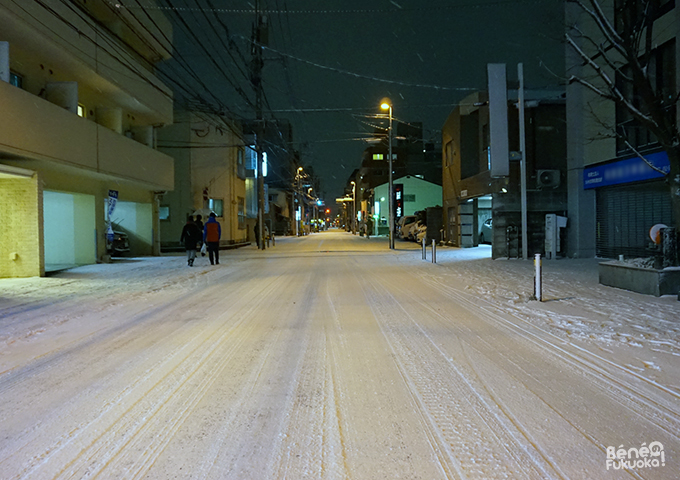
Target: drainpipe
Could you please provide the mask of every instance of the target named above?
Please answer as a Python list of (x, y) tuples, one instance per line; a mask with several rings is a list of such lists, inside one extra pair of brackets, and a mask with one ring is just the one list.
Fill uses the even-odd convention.
[(160, 256), (161, 254), (160, 222), (159, 214), (160, 208), (160, 203), (161, 197), (167, 193), (166, 191), (157, 191), (153, 192), (154, 196), (154, 207), (153, 217), (155, 222), (153, 233), (152, 256)]

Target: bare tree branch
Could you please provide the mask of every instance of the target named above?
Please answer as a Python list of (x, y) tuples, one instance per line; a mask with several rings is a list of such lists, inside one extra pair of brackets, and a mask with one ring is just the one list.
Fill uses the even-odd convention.
[(598, 3), (591, 0), (590, 2), (593, 7), (593, 9), (588, 8), (584, 3), (579, 0), (566, 0), (570, 3), (575, 3), (596, 22), (600, 31), (604, 34), (605, 38), (622, 56), (626, 57), (626, 51), (623, 45), (624, 41), (618, 34), (615, 29), (608, 20)]
[(655, 166), (630, 143), (626, 137), (620, 136), (631, 151), (646, 164), (653, 170), (665, 176), (665, 177), (669, 175), (669, 173), (662, 170)]
[(572, 76), (569, 80), (580, 83), (606, 98), (613, 100), (622, 104), (640, 121), (645, 124), (649, 125), (654, 128), (660, 128), (655, 120), (641, 111), (628, 99), (623, 95), (609, 76), (589, 55), (584, 52), (568, 34), (564, 36), (569, 44), (581, 57), (598, 75), (604, 82), (609, 93), (603, 93), (602, 90), (578, 77)]
[(593, 84), (579, 77), (572, 75), (568, 81), (569, 84), (574, 83), (578, 83), (584, 86), (603, 98), (608, 99), (614, 101), (617, 99), (608, 93), (600, 89)]

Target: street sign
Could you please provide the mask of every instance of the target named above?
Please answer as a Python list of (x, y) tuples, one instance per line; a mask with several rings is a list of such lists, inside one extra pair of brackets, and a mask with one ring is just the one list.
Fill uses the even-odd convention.
[(395, 224), (400, 218), (404, 216), (404, 184), (394, 184), (394, 210)]

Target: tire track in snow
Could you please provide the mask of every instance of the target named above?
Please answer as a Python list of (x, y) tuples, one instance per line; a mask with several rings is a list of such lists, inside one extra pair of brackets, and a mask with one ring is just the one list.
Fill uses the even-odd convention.
[[(492, 319), (496, 321), (494, 325), (505, 328), (522, 337), (542, 350), (546, 351), (570, 367), (587, 375), (595, 381), (603, 385), (602, 392), (608, 395), (610, 399), (625, 408), (631, 409), (635, 414), (664, 429), (666, 433), (680, 440), (680, 412), (678, 408), (680, 396), (677, 392), (662, 386), (627, 368), (607, 360), (571, 342), (567, 342), (511, 314), (499, 314), (494, 306), (482, 299), (472, 300), (468, 295), (453, 290), (427, 277), (424, 281), (444, 294), (467, 307), (471, 311), (482, 310)], [(671, 398), (667, 400), (655, 399), (628, 380), (608, 370), (609, 368), (629, 376), (655, 389)], [(649, 414), (650, 410), (656, 411), (654, 415)], [(568, 347), (576, 351), (568, 351)], [(541, 334), (532, 333), (537, 331)]]
[(478, 478), (482, 479), (503, 478), (565, 478), (504, 418), (502, 413), (494, 403), (480, 394), (482, 390), (469, 379), (437, 346), (421, 328), (417, 320), (401, 307), (400, 303), (406, 300), (402, 295), (399, 300), (376, 279), (370, 282), (364, 280), (363, 285), (368, 301), (373, 307), (384, 335), (394, 351), (394, 358), (421, 410), (421, 414), (435, 439), (446, 454), (447, 470), (454, 473), (460, 478)]
[[(224, 315), (242, 315), (234, 325), (226, 323), (209, 333), (200, 332), (187, 344), (150, 367), (131, 385), (127, 387), (104, 406), (95, 417), (86, 424), (81, 424), (70, 431), (45, 451), (33, 457), (37, 460), (25, 468), (16, 478), (33, 474), (39, 469), (53, 463), (57, 454), (64, 457), (60, 463), (65, 464), (60, 473), (72, 475), (78, 470), (85, 479), (108, 465), (125, 444), (116, 441), (115, 437), (120, 434), (130, 438), (140, 431), (168, 401), (199, 369), (206, 361), (210, 354), (214, 353), (217, 344), (198, 360), (203, 363), (194, 366), (197, 351), (214, 337), (222, 340), (237, 330), (246, 321), (248, 313), (257, 307), (248, 304), (244, 296)], [(158, 400), (159, 406), (151, 405), (147, 396), (160, 389), (162, 394)], [(270, 281), (261, 293), (266, 294), (276, 289), (275, 281)], [(94, 469), (86, 466), (88, 462), (98, 466)], [(247, 287), (247, 282), (243, 287), (244, 292)], [(73, 448), (81, 452), (72, 452)], [(172, 377), (179, 378), (172, 382)], [(157, 378), (160, 371), (161, 379)]]
[[(91, 450), (87, 458), (80, 457), (81, 468), (89, 472), (91, 463), (96, 460), (103, 469), (110, 465), (115, 458), (118, 464), (125, 467), (121, 470), (124, 475), (116, 478), (139, 478), (146, 473), (233, 357), (235, 353), (255, 329), (258, 322), (251, 322), (253, 311), (262, 307), (244, 295), (236, 304), (245, 303), (245, 305), (234, 308), (234, 312), (225, 312), (224, 317), (232, 317), (241, 318), (232, 325), (228, 324), (207, 336), (181, 363), (170, 371), (135, 403), (126, 413), (125, 417), (141, 417), (143, 421), (127, 425), (123, 416), (116, 424), (116, 429), (109, 432), (111, 437), (117, 436), (120, 431), (126, 427), (131, 430), (125, 434), (131, 438), (125, 443), (116, 442), (114, 451), (103, 455), (101, 451)], [(283, 279), (275, 278), (253, 295), (266, 298), (276, 291)], [(156, 405), (151, 405), (148, 399), (150, 392), (162, 392), (162, 396), (155, 399)], [(113, 438), (109, 441), (100, 442), (103, 448), (110, 447), (115, 440)], [(142, 407), (137, 415), (131, 413), (131, 408)], [(207, 346), (197, 358), (192, 354)], [(229, 350), (225, 353), (222, 348), (228, 343)], [(132, 466), (128, 466), (131, 460)]]
[(307, 266), (314, 272), (308, 282), (304, 303), (307, 307), (305, 316), (307, 325), (304, 343), (305, 349), (300, 361), (296, 385), (291, 404), (287, 408), (286, 421), (281, 430), (279, 450), (281, 457), (273, 471), (276, 472), (274, 478), (310, 478), (325, 479), (348, 478), (348, 473), (345, 467), (337, 408), (332, 346), (329, 337), (328, 325), (333, 321), (332, 314), (328, 306), (328, 277), (319, 278), (315, 268)]
[[(542, 410), (546, 415), (546, 421), (561, 423), (565, 425), (566, 430), (557, 428), (563, 435), (570, 430), (577, 432), (597, 453), (590, 456), (587, 461), (576, 466), (570, 465), (570, 470), (581, 470), (578, 477), (585, 475), (590, 477), (597, 476), (602, 467), (601, 463), (593, 460), (595, 458), (605, 458), (606, 446), (583, 428), (572, 421), (569, 415), (575, 415), (576, 420), (584, 421), (583, 413), (573, 411), (568, 414), (559, 410), (549, 401), (545, 399), (545, 393), (548, 383), (534, 377), (520, 365), (503, 352), (498, 350), (496, 345), (489, 343), (474, 330), (452, 323), (451, 315), (446, 316), (425, 301), (420, 299), (420, 308), (427, 311), (426, 317), (439, 322), (442, 327), (454, 331), (464, 329), (460, 334), (463, 338), (475, 338), (475, 344), (466, 342), (461, 344), (464, 348), (460, 350), (464, 357), (469, 357), (469, 351), (477, 351), (479, 347), (486, 347), (475, 356), (475, 361), (467, 360), (466, 362), (471, 370), (471, 378), (475, 378), (494, 400), (503, 411), (508, 419), (522, 432), (530, 443), (540, 448), (540, 444), (533, 439), (530, 430), (537, 431), (544, 429), (545, 425), (539, 425), (535, 422), (534, 414)], [(511, 378), (513, 383), (507, 384), (508, 388), (502, 390), (505, 396), (514, 391), (509, 388), (521, 387), (525, 393), (525, 397), (515, 397), (515, 405), (522, 405), (519, 414), (524, 416), (524, 420), (520, 421), (505, 402), (500, 401), (493, 388), (486, 379), (493, 379), (494, 385), (506, 374)], [(478, 315), (480, 311), (489, 314), (487, 309), (475, 303), (470, 299), (465, 299), (461, 303), (474, 317), (494, 327), (503, 330), (507, 329), (505, 323), (510, 321), (492, 312), (488, 317), (499, 320), (499, 326), (484, 315)], [(615, 415), (609, 425), (600, 425), (596, 432), (600, 437), (609, 431), (610, 442), (621, 440), (623, 435), (627, 439), (631, 432), (626, 431), (622, 432), (614, 427), (618, 422)], [(400, 293), (399, 297), (404, 305), (409, 305), (414, 299), (409, 300), (409, 296), (413, 297), (412, 293), (402, 285), (397, 285), (390, 279), (383, 279), (385, 284), (390, 284), (391, 291)], [(548, 350), (549, 358), (555, 358), (556, 352), (551, 351), (543, 344), (534, 343), (532, 335), (527, 331), (528, 337), (519, 336), (529, 341), (528, 345), (533, 345), (533, 349), (539, 351)], [(625, 401), (609, 389), (599, 387), (598, 394), (605, 394), (609, 396), (610, 400), (625, 405)], [(479, 373), (475, 365), (489, 364), (487, 357), (496, 363), (493, 367), (483, 369), (483, 374)], [(639, 416), (652, 425), (656, 425), (655, 420), (656, 416), (645, 415), (643, 410)], [(570, 357), (564, 358), (557, 354), (560, 363), (570, 366)], [(570, 406), (563, 399), (548, 389), (554, 399), (558, 398), (563, 406)], [(558, 458), (569, 458), (571, 453), (567, 449), (558, 454)], [(558, 384), (563, 388), (568, 385), (565, 378), (559, 383), (555, 383), (551, 378), (553, 388)], [(583, 372), (575, 377), (578, 382), (582, 382), (579, 377), (585, 373), (591, 376), (596, 372)], [(639, 474), (635, 472), (625, 472), (625, 474), (639, 479)], [(544, 452), (545, 458), (555, 465), (551, 455)], [(661, 435), (659, 438), (670, 444), (674, 443), (674, 437), (671, 441)], [(592, 392), (583, 397), (591, 401), (595, 398)], [(580, 389), (589, 388), (587, 384), (577, 383)], [(574, 369), (579, 371), (584, 369), (577, 363)], [(557, 450), (565, 450), (565, 445), (557, 445)], [(637, 437), (648, 438), (643, 431)], [(514, 335), (508, 338), (518, 338), (512, 330), (508, 332)], [(580, 398), (571, 408), (583, 402)], [(538, 399), (541, 403), (531, 403), (532, 399)], [(555, 346), (558, 351), (563, 351), (563, 347)], [(597, 424), (597, 420), (593, 419), (593, 424)], [(636, 419), (635, 425), (641, 423)], [(577, 438), (571, 441), (579, 442)], [(599, 412), (596, 408), (592, 412)], [(561, 345), (566, 343), (560, 340)], [(586, 427), (591, 425), (586, 422)], [(531, 424), (531, 428), (526, 427)], [(494, 335), (489, 336), (493, 339)]]

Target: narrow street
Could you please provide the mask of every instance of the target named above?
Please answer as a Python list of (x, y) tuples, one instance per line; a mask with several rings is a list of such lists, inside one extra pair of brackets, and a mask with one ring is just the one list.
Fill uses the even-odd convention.
[[(183, 256), (136, 259), (72, 270), (44, 279), (11, 280), (22, 292), (8, 294), (0, 280), (0, 478), (5, 479), (433, 479), (577, 479), (628, 478), (673, 479), (680, 468), (680, 394), (671, 381), (655, 381), (620, 366), (602, 347), (555, 334), (446, 279), (437, 265), (412, 260), (418, 253), (412, 243), (390, 252), (385, 239), (366, 239), (335, 230), (300, 238), (281, 238), (275, 247), (260, 253), (252, 247), (221, 252), (221, 265), (212, 267), (201, 256), (190, 269)], [(607, 447), (637, 448), (656, 441), (664, 445), (663, 465), (632, 470), (607, 470)], [(678, 367), (678, 354), (666, 356)]]

